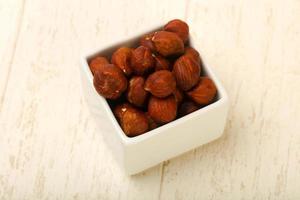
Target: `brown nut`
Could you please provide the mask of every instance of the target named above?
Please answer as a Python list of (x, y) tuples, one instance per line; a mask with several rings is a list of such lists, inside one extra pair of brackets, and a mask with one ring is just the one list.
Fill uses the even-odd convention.
[(147, 119), (148, 117), (149, 130), (152, 130), (160, 126), (151, 118), (151, 116), (147, 113), (146, 112)]
[(134, 50), (133, 51), (131, 61), (131, 65), (133, 70), (136, 75), (143, 75), (151, 70), (154, 66), (154, 58), (152, 57), (152, 53), (150, 49), (146, 47), (142, 46), (140, 46)]
[(199, 109), (201, 107), (197, 105), (197, 104), (192, 101), (186, 101), (184, 102), (180, 105), (178, 112), (178, 115), (181, 117), (191, 113)]
[(115, 99), (119, 98), (126, 89), (127, 87), (127, 80), (125, 76), (121, 70), (119, 68), (112, 64), (105, 64), (107, 65), (103, 65), (100, 69), (95, 72), (94, 79), (94, 86), (98, 93), (104, 97), (108, 99)]
[(176, 88), (173, 92), (173, 94), (178, 105), (179, 104), (182, 102), (182, 101), (184, 97), (182, 91), (180, 89)]
[(105, 64), (109, 64), (109, 62), (107, 58), (105, 57), (98, 56), (94, 58), (89, 62), (89, 66), (91, 71), (94, 76), (95, 72), (96, 71), (101, 67), (101, 66)]
[(192, 59), (188, 56), (184, 55), (179, 58), (176, 61), (173, 68), (173, 73), (176, 79), (177, 85), (181, 90), (186, 91), (190, 90), (192, 87), (196, 85), (199, 79), (201, 69), (199, 64), (197, 63)]
[(177, 103), (173, 95), (170, 96), (166, 98), (159, 98), (152, 96), (149, 101), (148, 106), (148, 112), (152, 119), (156, 122), (162, 124), (167, 123), (175, 119), (177, 114)]
[(130, 63), (133, 49), (126, 47), (122, 47), (118, 49), (113, 53), (111, 60), (112, 64), (113, 64), (118, 67), (128, 76), (130, 76), (132, 72), (132, 70), (130, 66)]
[(195, 62), (200, 64), (201, 66), (201, 60), (200, 55), (198, 51), (191, 47), (187, 47), (186, 46), (184, 55), (186, 55), (192, 58)]
[(212, 102), (214, 98), (216, 95), (217, 90), (215, 85), (213, 81), (210, 78), (206, 77), (200, 77), (200, 79), (198, 83), (192, 90), (187, 93), (190, 98), (195, 102), (201, 105), (206, 105)]
[(153, 95), (157, 97), (162, 98), (169, 96), (176, 88), (176, 83), (175, 79), (170, 71), (164, 70), (159, 70), (161, 71), (157, 71), (150, 75), (149, 76), (146, 81), (144, 89), (147, 91), (148, 91)]
[(181, 38), (176, 34), (171, 32), (163, 31), (157, 31), (159, 32), (155, 32), (154, 36), (152, 38), (156, 51), (160, 54), (166, 57), (168, 56), (177, 55), (184, 53), (184, 44)]
[(151, 33), (147, 34), (141, 37), (140, 41), (140, 45), (148, 48), (153, 52), (155, 52), (155, 48), (153, 42), (152, 43), (152, 38), (154, 34), (155, 33)]
[(132, 104), (136, 106), (142, 107), (144, 104), (147, 97), (147, 92), (144, 88), (144, 84), (145, 82), (144, 78), (139, 76), (135, 76), (130, 79), (127, 94), (127, 100)]
[(164, 26), (164, 30), (167, 31), (176, 33), (184, 42), (185, 44), (188, 40), (189, 32), (189, 28), (187, 24), (183, 21), (178, 19), (175, 19), (169, 22)]
[(159, 55), (155, 55), (154, 57), (155, 63), (155, 71), (164, 70), (170, 70), (170, 62), (165, 58)]
[(119, 104), (114, 108), (113, 112), (117, 119), (120, 120), (123, 116), (123, 115), (127, 109), (133, 108), (132, 107), (130, 104), (126, 103), (121, 103), (123, 104)]
[(120, 124), (125, 134), (130, 137), (136, 136), (144, 133), (148, 131), (149, 129), (148, 119), (145, 113), (144, 113), (133, 107), (128, 107), (121, 116), (120, 120)]

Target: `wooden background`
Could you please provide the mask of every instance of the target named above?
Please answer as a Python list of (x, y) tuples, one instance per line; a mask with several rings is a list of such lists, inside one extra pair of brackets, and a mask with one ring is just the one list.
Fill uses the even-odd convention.
[[(144, 0), (50, 0), (0, 0), (0, 178), (0, 199), (86, 199), (251, 199), (300, 199), (300, 4), (299, 0), (191, 0), (186, 1)], [(90, 116), (82, 96), (79, 72), (79, 58), (81, 54), (118, 38), (132, 35), (137, 31), (159, 22), (166, 22), (174, 17), (187, 20), (201, 47), (200, 51), (226, 87), (231, 101), (228, 121), (223, 138), (163, 163), (137, 176), (129, 177), (121, 171), (103, 142), (101, 134)]]

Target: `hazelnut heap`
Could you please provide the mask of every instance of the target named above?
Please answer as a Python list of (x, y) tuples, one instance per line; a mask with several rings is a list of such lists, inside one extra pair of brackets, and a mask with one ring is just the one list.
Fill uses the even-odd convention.
[(92, 59), (89, 63), (90, 69), (94, 77), (94, 87), (99, 94), (110, 101), (113, 112), (124, 132), (129, 137), (137, 136), (191, 113), (213, 102), (215, 98), (217, 91), (215, 84), (209, 77), (201, 76), (202, 68), (202, 64), (200, 55), (197, 50), (188, 46), (189, 32), (189, 26), (178, 18), (167, 23), (162, 30), (144, 35), (139, 41), (139, 45), (135, 48), (129, 47), (121, 47), (114, 52), (111, 57), (111, 63), (109, 63), (109, 59), (103, 56), (98, 56)]

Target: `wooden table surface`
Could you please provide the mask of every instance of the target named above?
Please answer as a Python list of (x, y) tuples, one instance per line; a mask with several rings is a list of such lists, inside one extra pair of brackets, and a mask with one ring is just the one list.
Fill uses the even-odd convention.
[[(0, 184), (0, 199), (86, 199), (267, 199), (300, 199), (300, 4), (300, 0), (237, 0), (190, 0), (186, 1), (144, 0), (129, 0), (123, 1), (109, 0), (0, 0)], [(82, 95), (79, 71), (79, 56), (86, 52), (118, 38), (132, 35), (136, 32), (159, 22), (165, 22), (174, 18), (185, 19), (190, 25), (192, 33), (201, 47), (200, 52), (219, 77), (228, 92), (231, 102), (227, 125), (223, 136), (218, 140), (156, 166), (138, 175), (130, 177), (124, 174), (112, 157), (109, 149), (105, 146), (101, 134), (90, 115)]]

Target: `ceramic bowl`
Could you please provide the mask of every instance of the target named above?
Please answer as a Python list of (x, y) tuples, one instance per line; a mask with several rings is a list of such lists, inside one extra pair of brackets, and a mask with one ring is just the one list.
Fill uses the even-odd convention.
[[(160, 127), (141, 135), (131, 138), (126, 136), (119, 125), (107, 101), (96, 92), (93, 85), (93, 77), (88, 65), (88, 61), (96, 55), (102, 55), (110, 57), (113, 52), (120, 46), (135, 47), (138, 43), (140, 37), (145, 34), (162, 28), (159, 26), (142, 32), (135, 36), (123, 39), (118, 42), (113, 42), (108, 45), (100, 47), (96, 50), (82, 57), (80, 69), (82, 77), (82, 87), (86, 102), (95, 121), (106, 142), (111, 150), (116, 159), (128, 174), (136, 174), (160, 163), (188, 151), (219, 138), (223, 132), (227, 116), (228, 106), (229, 108), (228, 97), (222, 85), (215, 75), (210, 67), (203, 62), (202, 73), (210, 77), (216, 85), (218, 93), (216, 99), (213, 103), (198, 110), (192, 113)], [(198, 50), (201, 49), (194, 42), (194, 37), (190, 34), (190, 46)]]

